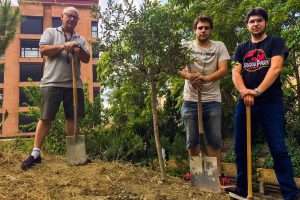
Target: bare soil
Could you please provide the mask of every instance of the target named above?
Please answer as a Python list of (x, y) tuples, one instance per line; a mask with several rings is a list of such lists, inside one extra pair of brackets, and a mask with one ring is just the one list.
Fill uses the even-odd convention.
[(15, 152), (2, 152), (0, 155), (0, 200), (96, 200), (218, 200), (229, 199), (223, 194), (216, 194), (201, 192), (197, 188), (191, 187), (189, 183), (177, 177), (168, 177), (165, 182), (160, 182), (160, 173), (147, 168), (116, 162), (105, 162), (98, 160), (93, 160), (92, 163), (82, 166), (70, 166), (65, 162), (63, 157), (50, 155), (44, 155), (42, 163), (25, 172), (20, 169), (20, 163), (27, 155)]

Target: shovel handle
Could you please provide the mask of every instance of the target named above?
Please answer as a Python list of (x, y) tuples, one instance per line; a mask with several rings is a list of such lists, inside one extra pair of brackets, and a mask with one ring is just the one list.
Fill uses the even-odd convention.
[(246, 106), (246, 123), (247, 141), (247, 170), (248, 190), (248, 194), (247, 199), (253, 199), (252, 181), (252, 150), (251, 143), (252, 145), (251, 136), (251, 108), (250, 106)]
[(77, 136), (77, 121), (78, 123), (77, 115), (78, 101), (77, 84), (77, 73), (76, 66), (77, 62), (76, 58), (74, 54), (72, 54), (72, 81), (73, 97), (73, 109), (74, 125), (74, 133), (73, 133), (76, 138)]
[(198, 99), (197, 103), (197, 107), (198, 123), (198, 129), (200, 130), (198, 130), (200, 135), (204, 135), (203, 119), (203, 110), (201, 100), (201, 93), (200, 89), (197, 89), (197, 95)]
[[(203, 118), (203, 114), (202, 116), (203, 110), (201, 100), (201, 91), (198, 87), (197, 90), (197, 97), (198, 99), (197, 104), (197, 108), (198, 124), (198, 131), (200, 136), (203, 137), (204, 135)], [(187, 65), (187, 68), (190, 74), (192, 71), (191, 66), (189, 65)]]

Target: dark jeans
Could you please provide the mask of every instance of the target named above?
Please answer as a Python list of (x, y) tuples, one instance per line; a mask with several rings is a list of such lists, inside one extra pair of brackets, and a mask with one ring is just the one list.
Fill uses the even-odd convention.
[[(291, 161), (284, 140), (284, 114), (282, 101), (277, 103), (257, 103), (251, 108), (252, 134), (254, 133), (259, 125), (261, 126), (268, 144), (272, 156), (274, 161), (274, 169), (279, 182), (282, 194), (285, 200), (292, 200), (296, 199), (296, 195), (299, 193), (293, 178), (293, 171)], [(247, 196), (247, 169), (246, 146), (246, 121), (245, 106), (243, 102), (239, 101), (236, 108), (234, 128), (235, 138), (235, 149), (237, 169), (238, 170), (237, 179), (237, 187), (243, 195)]]

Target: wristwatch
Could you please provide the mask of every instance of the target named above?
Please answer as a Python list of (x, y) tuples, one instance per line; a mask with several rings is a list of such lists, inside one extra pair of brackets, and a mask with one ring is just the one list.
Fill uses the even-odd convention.
[(263, 93), (257, 88), (254, 89), (254, 90), (256, 94), (256, 96), (259, 96)]

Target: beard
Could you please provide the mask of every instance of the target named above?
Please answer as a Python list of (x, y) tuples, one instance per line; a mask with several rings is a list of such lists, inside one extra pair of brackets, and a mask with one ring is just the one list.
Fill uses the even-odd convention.
[(260, 32), (254, 33), (253, 32), (251, 33), (253, 37), (258, 38), (262, 37), (266, 32), (266, 29), (261, 30)]

